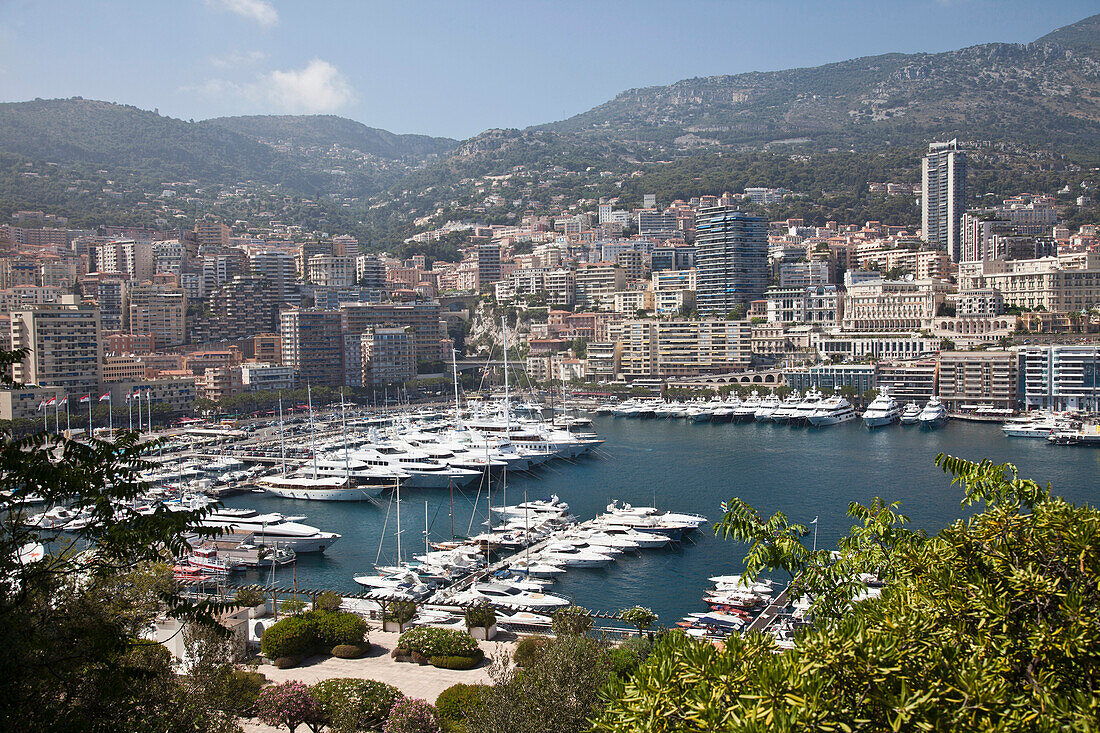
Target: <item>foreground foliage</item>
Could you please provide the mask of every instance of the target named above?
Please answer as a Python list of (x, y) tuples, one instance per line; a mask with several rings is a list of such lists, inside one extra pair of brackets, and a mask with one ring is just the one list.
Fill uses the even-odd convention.
[[(878, 498), (868, 506), (852, 504), (848, 513), (860, 522), (842, 542), (835, 563), (824, 550), (813, 554), (796, 541), (801, 530), (778, 513), (765, 521), (742, 502), (733, 502), (717, 533), (752, 543), (746, 563), (751, 574), (766, 568), (784, 568), (799, 578), (794, 590), (812, 597), (818, 624), (801, 635), (796, 648), (776, 655), (773, 641), (761, 635), (731, 638), (723, 650), (674, 632), (659, 641), (650, 659), (628, 678), (610, 683), (597, 729), (611, 731), (799, 731), (962, 730), (1039, 731), (1095, 729), (1100, 723), (1100, 512), (1050, 496), (1050, 488), (1019, 477), (1014, 466), (970, 462), (941, 455), (936, 461), (966, 489), (964, 504), (985, 503), (984, 511), (931, 537), (905, 529), (906, 518)], [(880, 600), (857, 601), (858, 579), (864, 573), (876, 574), (885, 584)]]

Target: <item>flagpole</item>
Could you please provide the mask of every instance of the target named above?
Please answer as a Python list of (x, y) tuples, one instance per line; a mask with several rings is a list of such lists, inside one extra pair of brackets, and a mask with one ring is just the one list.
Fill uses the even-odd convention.
[(136, 396), (137, 410), (137, 418), (138, 433), (140, 433), (142, 429), (143, 425), (142, 421), (141, 400), (141, 390), (135, 392)]
[(146, 389), (147, 412), (148, 430), (149, 434), (153, 432), (152, 418), (151, 407), (151, 389), (147, 390)]
[(55, 434), (60, 435), (59, 422), (59, 409), (58, 404), (55, 396), (54, 400), (55, 414)]
[(814, 530), (813, 552), (816, 553), (817, 536), (818, 528), (818, 517), (815, 517), (814, 522), (813, 520)]
[(128, 408), (128, 429), (131, 433), (133, 429), (132, 416), (132, 394), (128, 391), (126, 399)]
[(113, 440), (113, 399), (110, 393), (108, 393), (109, 424), (109, 434)]
[(67, 433), (71, 434), (70, 414), (69, 407), (68, 399), (67, 394), (65, 399), (66, 413), (66, 419)]
[(88, 437), (90, 441), (93, 435), (92, 408), (91, 392), (89, 392), (88, 397), (89, 426), (88, 433)]
[(43, 413), (44, 425), (44, 432), (48, 433), (48, 411), (45, 406), (45, 402), (44, 398), (40, 404), (40, 408)]

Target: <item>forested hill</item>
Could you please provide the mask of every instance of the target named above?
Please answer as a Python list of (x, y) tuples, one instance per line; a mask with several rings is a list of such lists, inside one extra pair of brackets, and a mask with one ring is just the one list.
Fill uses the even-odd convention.
[(270, 147), (246, 136), (218, 126), (191, 123), (134, 107), (78, 98), (0, 104), (0, 151), (15, 154), (28, 159), (62, 164), (125, 170), (157, 176), (165, 180), (188, 180), (232, 182), (251, 180), (282, 183), (307, 190), (315, 188), (323, 179)]
[(1099, 14), (1057, 30), (1030, 44), (986, 44), (938, 54), (887, 54), (809, 68), (687, 79), (670, 85), (629, 90), (593, 110), (541, 128), (655, 151), (730, 146), (760, 146), (780, 141), (812, 146), (863, 147), (921, 144), (933, 138), (957, 136), (964, 139), (1043, 145), (1096, 157), (1100, 148), (1100, 18)]
[(369, 127), (353, 120), (332, 115), (255, 115), (213, 118), (202, 123), (233, 131), (266, 143), (290, 145), (304, 149), (313, 148), (326, 149), (336, 145), (370, 155), (388, 159), (419, 158), (447, 152), (459, 143), (452, 139), (409, 134), (395, 134), (385, 130)]

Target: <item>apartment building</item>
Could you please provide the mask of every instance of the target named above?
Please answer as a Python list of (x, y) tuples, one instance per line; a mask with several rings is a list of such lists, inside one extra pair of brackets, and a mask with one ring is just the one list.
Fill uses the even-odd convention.
[(624, 271), (613, 263), (600, 262), (579, 265), (574, 274), (575, 300), (576, 307), (585, 308), (598, 307), (602, 303), (610, 301), (614, 293), (625, 288), (626, 278)]
[(798, 392), (804, 392), (812, 388), (837, 391), (843, 388), (853, 388), (859, 395), (876, 387), (876, 369), (874, 365), (855, 364), (815, 365), (807, 369), (784, 372), (783, 378), (787, 385)]
[(266, 391), (289, 390), (294, 388), (294, 371), (292, 367), (263, 361), (243, 363), (240, 367), (242, 387), (248, 391)]
[(370, 328), (385, 327), (408, 328), (411, 333), (417, 361), (433, 361), (441, 359), (448, 354), (444, 346), (446, 328), (438, 301), (422, 301), (413, 303), (345, 303), (340, 305), (340, 312), (345, 316), (347, 333), (352, 334), (363, 334)]
[(982, 406), (1014, 410), (1017, 405), (1017, 354), (1012, 351), (944, 351), (939, 356), (938, 396), (949, 412), (972, 412)]
[(1095, 413), (1100, 411), (1100, 345), (1076, 345), (1052, 344), (1039, 346), (1025, 346), (1019, 350), (1020, 386), (1020, 397), (1025, 409), (1079, 410)]
[(255, 275), (236, 276), (229, 282), (217, 288), (207, 297), (204, 312), (197, 317), (192, 327), (191, 341), (195, 343), (214, 341), (248, 339), (259, 333), (270, 333), (277, 318), (277, 309), (274, 294), (269, 288), (265, 279)]
[(621, 344), (620, 369), (623, 378), (630, 380), (642, 378), (695, 376), (700, 374), (721, 373), (747, 368), (751, 363), (751, 326), (745, 321), (709, 320), (690, 321), (686, 320), (654, 321), (650, 320), (628, 320), (621, 323), (619, 339)]
[(190, 412), (198, 394), (195, 377), (160, 378), (118, 381), (104, 387), (111, 395), (111, 403), (116, 406), (126, 406), (126, 396), (140, 390), (142, 394), (142, 401), (154, 406), (165, 405), (170, 412)]
[(250, 269), (252, 274), (263, 278), (271, 292), (273, 301), (280, 307), (287, 305), (298, 305), (300, 298), (295, 259), (287, 252), (275, 250), (265, 250), (253, 254), (250, 258)]
[(400, 327), (371, 327), (360, 335), (361, 353), (361, 386), (376, 388), (391, 384), (400, 384), (414, 378), (417, 373), (417, 362), (414, 337), (409, 329)]
[(102, 369), (102, 382), (110, 383), (129, 380), (133, 381), (145, 379), (146, 373), (146, 366), (140, 357), (130, 354), (106, 354)]
[(696, 231), (697, 307), (702, 314), (724, 315), (740, 307), (747, 309), (751, 301), (762, 297), (769, 280), (767, 257), (767, 226), (762, 219), (739, 212), (728, 206), (699, 208), (696, 219)]
[(966, 153), (960, 149), (956, 140), (948, 142), (931, 144), (927, 155), (922, 160), (922, 232), (924, 240), (950, 254), (953, 261), (959, 261), (961, 253), (961, 218), (965, 210), (967, 158)]
[(829, 267), (827, 262), (815, 261), (801, 261), (799, 262), (784, 262), (779, 265), (779, 287), (783, 289), (802, 289), (814, 286), (829, 284)]
[(156, 345), (163, 348), (183, 344), (187, 342), (186, 313), (187, 307), (185, 294), (178, 288), (145, 282), (131, 289), (129, 307), (129, 328), (132, 333), (153, 334)]
[(280, 312), (281, 347), (284, 364), (293, 369), (296, 383), (317, 386), (338, 387), (344, 385), (344, 316), (342, 312), (312, 309), (290, 308)]
[(307, 265), (307, 278), (309, 282), (321, 287), (350, 287), (355, 285), (357, 275), (356, 258), (352, 256), (316, 255), (309, 258)]
[(98, 309), (91, 306), (77, 305), (73, 297), (67, 296), (64, 303), (11, 311), (10, 315), (11, 345), (13, 349), (28, 349), (22, 360), (13, 364), (12, 372), (14, 380), (20, 384), (59, 387), (67, 394), (78, 396), (95, 391), (102, 381), (102, 359), (103, 355), (102, 326)]
[(933, 396), (937, 394), (938, 360), (933, 357), (915, 360), (882, 362), (877, 365), (877, 384), (880, 392), (888, 394), (900, 403), (914, 402), (922, 406)]

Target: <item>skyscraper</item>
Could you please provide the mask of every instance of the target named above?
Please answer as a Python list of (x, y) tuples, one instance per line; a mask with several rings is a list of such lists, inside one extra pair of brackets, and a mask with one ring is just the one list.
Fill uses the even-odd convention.
[(699, 209), (696, 219), (695, 261), (697, 272), (697, 307), (700, 313), (723, 315), (742, 305), (746, 310), (751, 300), (762, 298), (769, 281), (767, 228), (764, 219), (739, 212), (729, 206), (714, 206)]
[(922, 160), (922, 231), (924, 240), (948, 251), (953, 261), (960, 261), (962, 240), (960, 222), (966, 206), (966, 154), (959, 149), (956, 139), (943, 143), (933, 143), (929, 145), (929, 152)]

